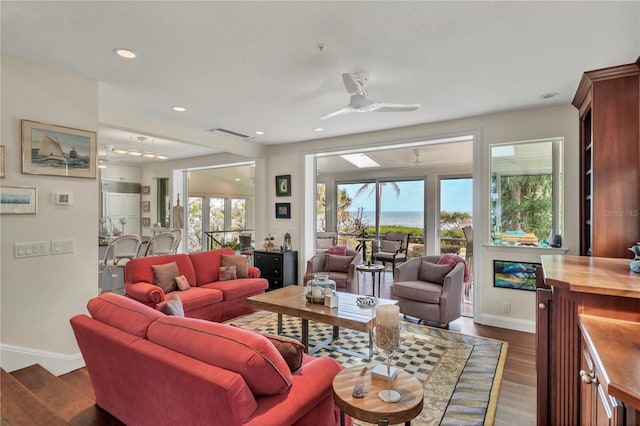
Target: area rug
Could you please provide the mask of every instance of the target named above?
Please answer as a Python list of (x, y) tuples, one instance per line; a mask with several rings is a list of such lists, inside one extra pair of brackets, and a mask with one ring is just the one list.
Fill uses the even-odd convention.
[[(410, 373), (424, 384), (424, 408), (420, 415), (412, 421), (412, 425), (493, 425), (498, 396), (508, 344), (502, 341), (472, 336), (402, 321), (401, 348), (396, 355), (393, 365)], [(277, 334), (277, 317), (276, 313), (257, 312), (228, 322), (245, 328), (265, 333)], [(364, 333), (340, 328), (340, 338), (332, 345), (363, 354), (368, 353), (368, 335)], [(382, 363), (385, 359), (382, 354), (375, 353), (371, 361), (329, 349), (322, 349), (314, 355), (332, 357), (345, 367), (369, 363)], [(309, 334), (311, 343), (332, 337), (332, 326), (310, 321)], [(301, 339), (301, 320), (284, 315), (283, 320), (283, 335)], [(354, 419), (354, 424), (359, 425), (367, 424)]]

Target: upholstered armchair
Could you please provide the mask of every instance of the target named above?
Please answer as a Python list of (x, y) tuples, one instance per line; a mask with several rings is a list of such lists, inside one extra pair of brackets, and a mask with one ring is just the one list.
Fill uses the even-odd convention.
[(372, 256), (372, 260), (382, 262), (384, 266), (387, 263), (392, 263), (392, 269), (395, 275), (396, 262), (402, 262), (407, 259), (408, 243), (409, 245), (410, 234), (393, 232), (389, 232), (383, 236), (376, 245), (374, 241), (374, 252)]
[(401, 313), (415, 317), (430, 323), (435, 323), (445, 327), (451, 322), (460, 317), (461, 311), (461, 301), (465, 268), (464, 259), (460, 258), (458, 263), (450, 262), (443, 264), (437, 264), (441, 256), (422, 256), (424, 257), (413, 258), (396, 268), (394, 279), (394, 283), (391, 288), (392, 298), (398, 300), (399, 308)]
[(346, 255), (333, 254), (327, 253), (317, 254), (307, 261), (304, 283), (312, 279), (314, 274), (323, 272), (328, 274), (330, 279), (335, 281), (337, 290), (352, 293), (356, 293), (354, 278), (356, 266), (361, 263), (361, 254), (353, 250), (346, 250)]
[(337, 245), (338, 236), (338, 232), (316, 232), (316, 253), (319, 254), (323, 253), (327, 253), (329, 248)]

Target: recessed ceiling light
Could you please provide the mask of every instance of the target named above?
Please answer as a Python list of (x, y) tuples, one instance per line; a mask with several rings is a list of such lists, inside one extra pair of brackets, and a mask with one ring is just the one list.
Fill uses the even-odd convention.
[(179, 112), (185, 112), (186, 110), (186, 108), (182, 106), (173, 106), (170, 108), (174, 111)]
[(115, 149), (112, 149), (112, 152), (116, 154), (127, 154), (128, 152), (128, 150), (121, 149), (117, 148), (113, 148)]
[(135, 156), (141, 156), (142, 154), (142, 152), (136, 151), (130, 151), (129, 150), (128, 155)]
[(136, 53), (128, 49), (122, 48), (116, 48), (115, 50), (114, 48), (114, 53), (123, 58), (128, 59), (133, 59), (137, 57)]
[(258, 135), (264, 135), (264, 131), (256, 131), (255, 134)]
[(551, 92), (540, 95), (541, 100), (542, 99), (550, 99), (555, 97), (558, 96), (559, 93), (555, 92)]
[(148, 152), (144, 152), (142, 155), (143, 157), (150, 158), (155, 158), (156, 156), (156, 154)]
[(242, 179), (238, 178), (235, 178), (235, 181), (239, 181)]
[(325, 129), (321, 128), (317, 127), (319, 128), (314, 128), (313, 131), (317, 132), (321, 132)]
[(168, 158), (168, 156), (162, 155), (156, 155), (156, 158), (162, 160), (167, 160)]

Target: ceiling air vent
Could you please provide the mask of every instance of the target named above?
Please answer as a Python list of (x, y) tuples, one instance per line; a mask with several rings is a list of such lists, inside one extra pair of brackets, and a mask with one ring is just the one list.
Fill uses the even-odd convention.
[(250, 136), (237, 132), (236, 132), (222, 128), (215, 128), (208, 131), (221, 134), (225, 136), (229, 136), (244, 139), (248, 139), (251, 137)]

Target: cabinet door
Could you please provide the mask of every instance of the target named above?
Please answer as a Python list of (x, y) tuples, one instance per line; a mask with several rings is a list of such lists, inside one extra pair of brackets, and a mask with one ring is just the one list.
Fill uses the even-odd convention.
[(584, 340), (582, 340), (581, 348), (582, 350), (580, 377), (581, 381), (580, 394), (580, 409), (581, 425), (586, 426), (622, 426), (624, 422), (624, 406), (616, 399), (607, 394), (605, 387), (600, 381), (604, 376), (594, 362), (592, 352)]
[(140, 194), (122, 194), (123, 198), (123, 210), (124, 216), (127, 220), (126, 227), (126, 233), (140, 235)]
[(119, 218), (124, 216), (124, 212), (122, 194), (114, 193), (105, 193), (104, 198), (104, 215), (110, 217), (115, 224)]

